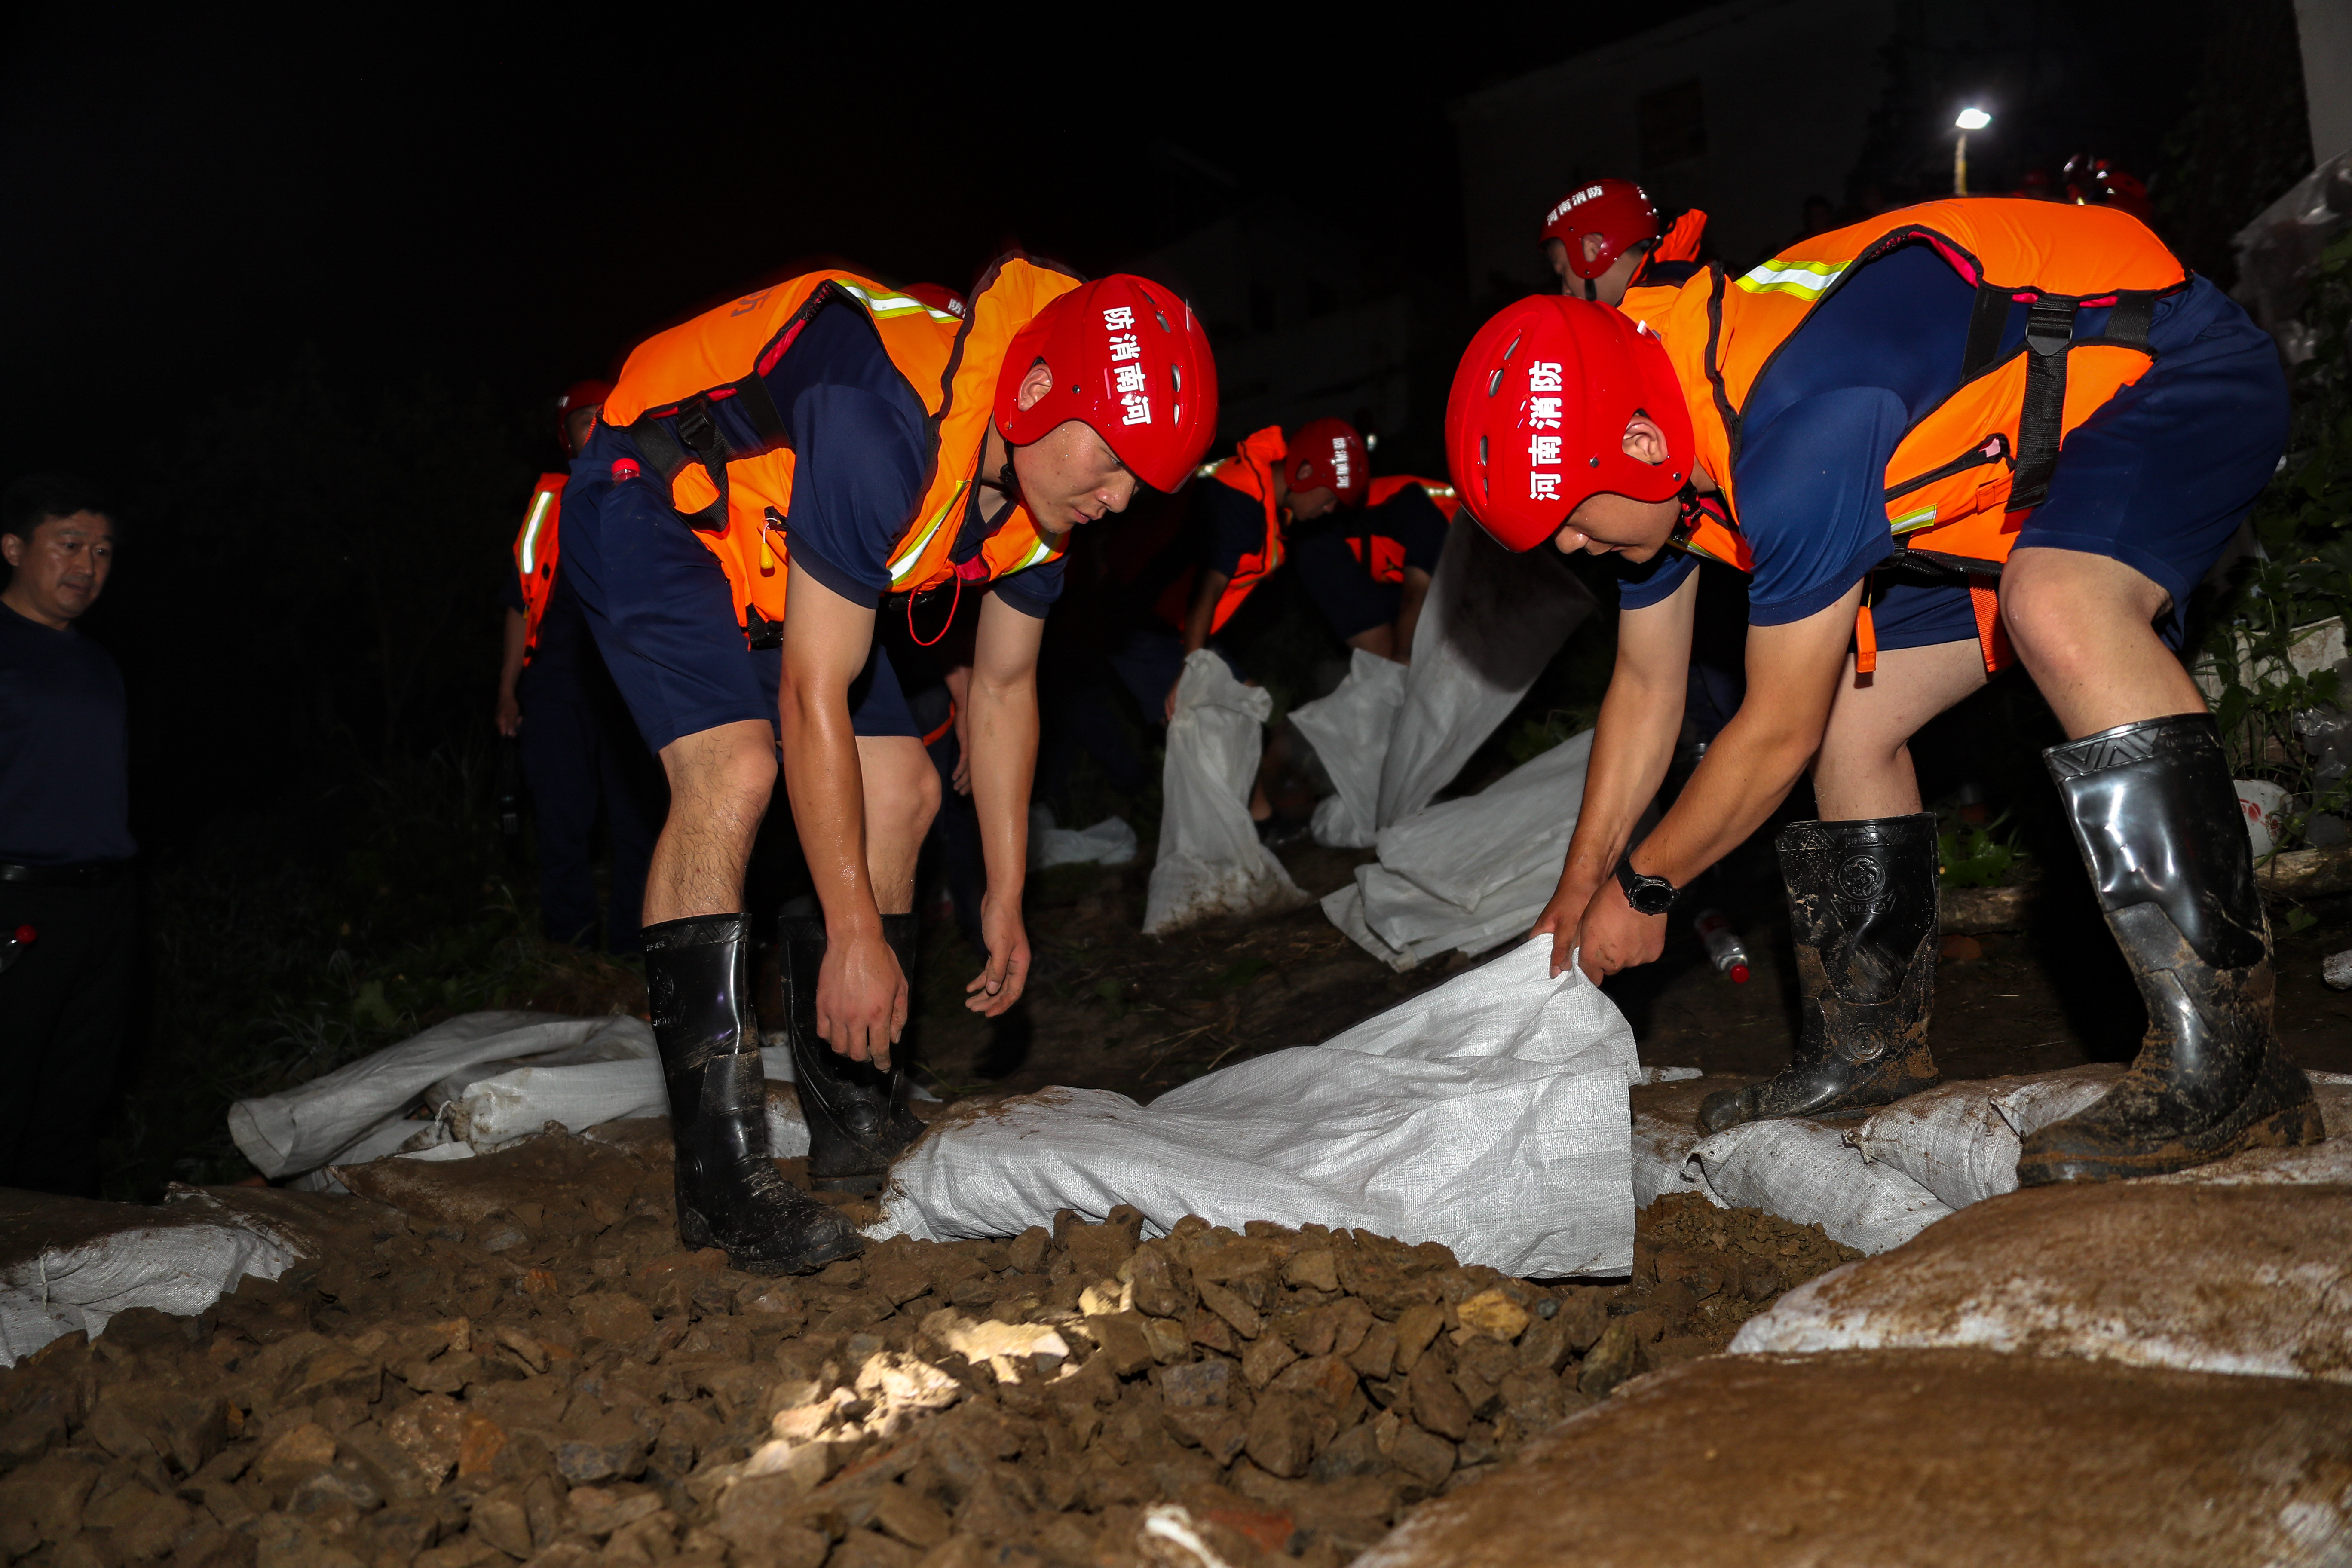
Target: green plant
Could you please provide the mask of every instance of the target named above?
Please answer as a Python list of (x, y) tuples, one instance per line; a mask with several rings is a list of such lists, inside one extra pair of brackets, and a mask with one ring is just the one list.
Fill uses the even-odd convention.
[(2235, 775), (2276, 783), (2289, 794), (2284, 843), (2299, 842), (2310, 816), (2352, 804), (2352, 779), (2323, 784), (2295, 728), (2297, 716), (2315, 708), (2341, 706), (2345, 696), (2332, 669), (2298, 670), (2294, 656), (2314, 625), (2352, 610), (2352, 353), (2347, 353), (2347, 331), (2352, 328), (2352, 234), (2327, 249), (2305, 317), (2317, 331), (2318, 353), (2296, 369), (2294, 436), (2284, 463), (2254, 508), (2252, 521), (2262, 554), (2241, 566), (2216, 608), (2212, 629), (2204, 645), (2204, 670), (2218, 689), (2215, 709)]
[(1540, 717), (1525, 720), (1506, 742), (1505, 750), (1514, 764), (1525, 763), (1593, 725), (1597, 719), (1598, 702), (1591, 705), (1552, 709)]
[(1959, 825), (1951, 830), (1939, 833), (1937, 842), (1943, 886), (1954, 888), (1993, 888), (2003, 884), (2019, 855), (2014, 846), (1997, 832), (2005, 817), (1982, 825)]

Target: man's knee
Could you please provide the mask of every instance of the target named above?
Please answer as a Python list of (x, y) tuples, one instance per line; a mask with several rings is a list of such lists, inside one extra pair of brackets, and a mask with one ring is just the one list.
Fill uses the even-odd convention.
[(773, 787), (776, 762), (772, 730), (763, 721), (742, 721), (679, 738), (660, 752), (671, 790), (670, 820), (748, 816), (753, 822), (764, 812)]
[(860, 765), (866, 780), (866, 803), (868, 833), (887, 843), (900, 845), (920, 842), (939, 811), (942, 795), (938, 772), (922, 743), (910, 737), (889, 737), (860, 742)]

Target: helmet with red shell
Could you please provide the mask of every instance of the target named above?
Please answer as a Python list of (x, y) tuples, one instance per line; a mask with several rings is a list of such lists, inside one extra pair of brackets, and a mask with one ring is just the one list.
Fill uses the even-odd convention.
[(2114, 206), (2147, 223), (2153, 223), (2153, 209), (2143, 181), (2101, 156), (2079, 153), (2070, 158), (2061, 173), (2066, 199), (2076, 205), (2103, 205)]
[(1286, 479), (1293, 494), (1330, 487), (1341, 505), (1351, 506), (1360, 503), (1370, 482), (1365, 444), (1360, 432), (1348, 421), (1326, 416), (1306, 423), (1286, 439)]
[[(1066, 420), (1080, 420), (1097, 432), (1129, 469), (1153, 489), (1171, 492), (1192, 473), (1213, 438), (1218, 413), (1217, 376), (1204, 327), (1185, 300), (1163, 286), (1135, 275), (1115, 274), (1080, 286), (1049, 302), (1014, 338), (1006, 352), (996, 391), (994, 420), (1004, 438), (1017, 446), (1033, 443)], [(1025, 411), (1018, 406), (1018, 392), (1031, 367), (1042, 360), (1053, 372), (1053, 388)]]
[[(1589, 280), (1600, 278), (1630, 247), (1659, 237), (1661, 227), (1657, 205), (1639, 184), (1623, 179), (1603, 178), (1583, 184), (1559, 199), (1546, 214), (1538, 243), (1560, 240), (1566, 249), (1568, 265), (1577, 277)], [(1587, 234), (1599, 236), (1602, 242), (1596, 256), (1587, 258), (1582, 240)]]
[(568, 425), (572, 416), (579, 411), (599, 409), (610, 395), (613, 389), (610, 383), (595, 378), (572, 383), (556, 400), (557, 433), (559, 443), (569, 441)]
[[(1690, 475), (1696, 438), (1681, 387), (1662, 342), (1613, 308), (1565, 296), (1526, 297), (1497, 313), (1476, 333), (1457, 367), (1448, 403), (1444, 435), (1449, 465), (1464, 502), (1488, 533), (1512, 551), (1526, 551), (1553, 535), (1584, 500), (1595, 493), (1611, 492), (1654, 503), (1675, 498)], [(1663, 431), (1670, 456), (1654, 467), (1622, 451), (1625, 426), (1636, 414), (1646, 416)]]

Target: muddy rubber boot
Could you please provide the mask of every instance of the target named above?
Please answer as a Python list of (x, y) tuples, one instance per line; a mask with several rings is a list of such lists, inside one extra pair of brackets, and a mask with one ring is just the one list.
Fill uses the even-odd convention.
[[(826, 1191), (873, 1193), (882, 1189), (890, 1163), (919, 1137), (925, 1127), (903, 1104), (909, 1040), (892, 1047), (892, 1067), (887, 1073), (835, 1051), (815, 1031), (815, 1001), (819, 970), (827, 947), (824, 919), (787, 917), (781, 923), (780, 958), (791, 1047), (801, 1106), (810, 1130), (809, 1175), (813, 1185)], [(883, 933), (912, 990), (918, 965), (919, 929), (915, 914), (883, 915)]]
[(1791, 912), (1801, 1005), (1801, 1032), (1790, 1065), (1766, 1082), (1709, 1095), (1701, 1107), (1700, 1124), (1709, 1133), (1756, 1120), (1807, 1116), (1883, 1105), (1930, 1087), (1938, 1079), (1927, 1040), (1938, 944), (1938, 855), (1934, 815), (1924, 813), (1886, 818), (1790, 824), (1776, 844)]
[(680, 1239), (688, 1247), (723, 1247), (733, 1268), (763, 1275), (804, 1271), (862, 1250), (865, 1241), (841, 1215), (796, 1190), (779, 1173), (771, 1156), (759, 1037), (751, 1015), (747, 921), (739, 914), (668, 921), (644, 928), (646, 966), (651, 1015), (671, 1110), (676, 1199)]
[(2153, 1175), (2194, 1167), (2255, 1147), (2291, 1147), (2320, 1142), (2323, 1123), (2305, 1075), (2284, 1060), (2273, 1025), (2273, 980), (2267, 921), (2253, 874), (2251, 847), (2214, 719), (2198, 712), (2130, 723), (2045, 752), (2105, 916), (2147, 1005), (2149, 1026), (2139, 1054), (2123, 1079), (2087, 1110), (2025, 1137), (2017, 1169), (2021, 1186)]

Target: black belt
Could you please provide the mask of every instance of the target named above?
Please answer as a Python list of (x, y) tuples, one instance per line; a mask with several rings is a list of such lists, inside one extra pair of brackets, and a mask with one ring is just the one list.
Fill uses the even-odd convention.
[(89, 888), (112, 886), (128, 877), (131, 864), (130, 859), (48, 866), (32, 866), (0, 862), (0, 882), (45, 887), (77, 887)]

